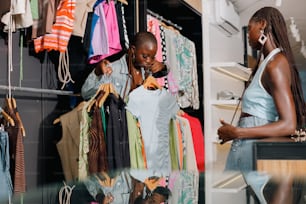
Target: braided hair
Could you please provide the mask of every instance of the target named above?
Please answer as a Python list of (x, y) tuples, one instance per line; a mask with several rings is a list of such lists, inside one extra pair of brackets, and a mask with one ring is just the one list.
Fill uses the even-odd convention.
[[(254, 13), (250, 20), (257, 22), (261, 20), (266, 20), (267, 25), (264, 31), (265, 34), (270, 36), (273, 41), (272, 43), (275, 43), (275, 46), (281, 48), (289, 63), (290, 68), (291, 72), (291, 89), (293, 96), (295, 105), (297, 120), (297, 128), (305, 128), (306, 106), (303, 95), (301, 84), (301, 82), (298, 71), (289, 41), (287, 28), (286, 23), (283, 16), (277, 8), (271, 7), (263, 7)], [(258, 60), (257, 67), (259, 63)]]

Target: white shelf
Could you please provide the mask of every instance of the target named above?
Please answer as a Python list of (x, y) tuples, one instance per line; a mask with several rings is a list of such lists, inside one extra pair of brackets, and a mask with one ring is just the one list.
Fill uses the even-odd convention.
[(222, 63), (213, 63), (209, 66), (213, 69), (227, 75), (240, 80), (244, 81), (248, 81), (249, 77), (251, 73), (251, 69), (243, 66), (238, 63), (234, 62), (226, 62)]
[[(220, 108), (229, 109), (235, 109), (238, 103), (238, 100), (212, 100), (212, 105), (213, 105)], [(241, 107), (239, 106), (238, 108), (240, 109)]]
[(223, 178), (221, 179), (214, 185), (213, 186), (212, 192), (221, 192), (226, 193), (224, 192), (232, 193), (236, 193), (241, 191), (247, 187), (247, 184), (246, 184), (242, 175), (242, 174), (235, 172), (230, 172), (228, 173), (223, 175)]

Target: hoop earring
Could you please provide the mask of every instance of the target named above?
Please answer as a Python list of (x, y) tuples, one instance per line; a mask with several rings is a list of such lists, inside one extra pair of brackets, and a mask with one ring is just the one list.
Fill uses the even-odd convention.
[(261, 34), (258, 40), (259, 44), (260, 42), (262, 46), (264, 45), (267, 39), (267, 36), (265, 35), (263, 30), (259, 31), (261, 32)]

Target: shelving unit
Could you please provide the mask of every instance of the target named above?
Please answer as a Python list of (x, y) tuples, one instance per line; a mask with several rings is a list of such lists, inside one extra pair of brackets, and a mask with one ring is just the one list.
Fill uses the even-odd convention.
[(224, 62), (222, 63), (214, 63), (210, 65), (212, 68), (225, 74), (226, 75), (230, 76), (243, 81), (248, 81), (249, 77), (251, 73), (251, 69), (243, 66), (238, 63), (234, 62)]
[[(205, 159), (210, 159), (211, 177), (209, 184), (210, 186), (205, 188), (210, 190), (212, 195), (211, 202), (214, 203), (221, 202), (221, 195), (227, 196), (231, 203), (239, 202), (243, 203), (246, 185), (240, 172), (223, 172), (225, 166), (227, 155), (231, 145), (230, 143), (221, 146), (218, 142), (218, 138), (217, 131), (220, 126), (220, 118), (227, 122), (231, 122), (234, 113), (237, 107), (240, 98), (245, 86), (245, 82), (248, 80), (251, 73), (251, 69), (245, 67), (235, 62), (221, 62), (219, 63), (210, 63), (205, 73), (208, 77), (206, 87), (207, 89), (205, 103), (206, 119), (205, 123), (208, 124), (205, 130), (206, 138), (205, 142), (208, 143), (210, 153), (205, 155), (210, 155)], [(225, 91), (229, 94), (229, 99), (220, 98), (220, 92)], [(241, 109), (239, 105), (237, 115), (233, 121), (233, 125), (237, 124)], [(233, 95), (231, 99), (231, 94)]]

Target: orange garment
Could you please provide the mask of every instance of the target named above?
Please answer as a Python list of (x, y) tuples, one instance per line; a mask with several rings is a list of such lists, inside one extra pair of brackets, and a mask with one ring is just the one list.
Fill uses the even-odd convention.
[(145, 150), (144, 143), (140, 127), (140, 123), (138, 121), (137, 126), (139, 129), (140, 134), (141, 138), (142, 148), (142, 154), (144, 161), (143, 160), (145, 168), (147, 169), (147, 165), (146, 154)]
[(39, 52), (45, 50), (49, 51), (54, 50), (62, 52), (65, 52), (67, 48), (68, 43), (73, 30), (74, 20), (74, 14), (75, 10), (76, 0), (61, 0), (56, 13), (56, 18), (55, 22), (52, 27), (52, 32), (43, 36), (37, 37), (39, 38), (34, 39), (34, 44), (35, 52)]

